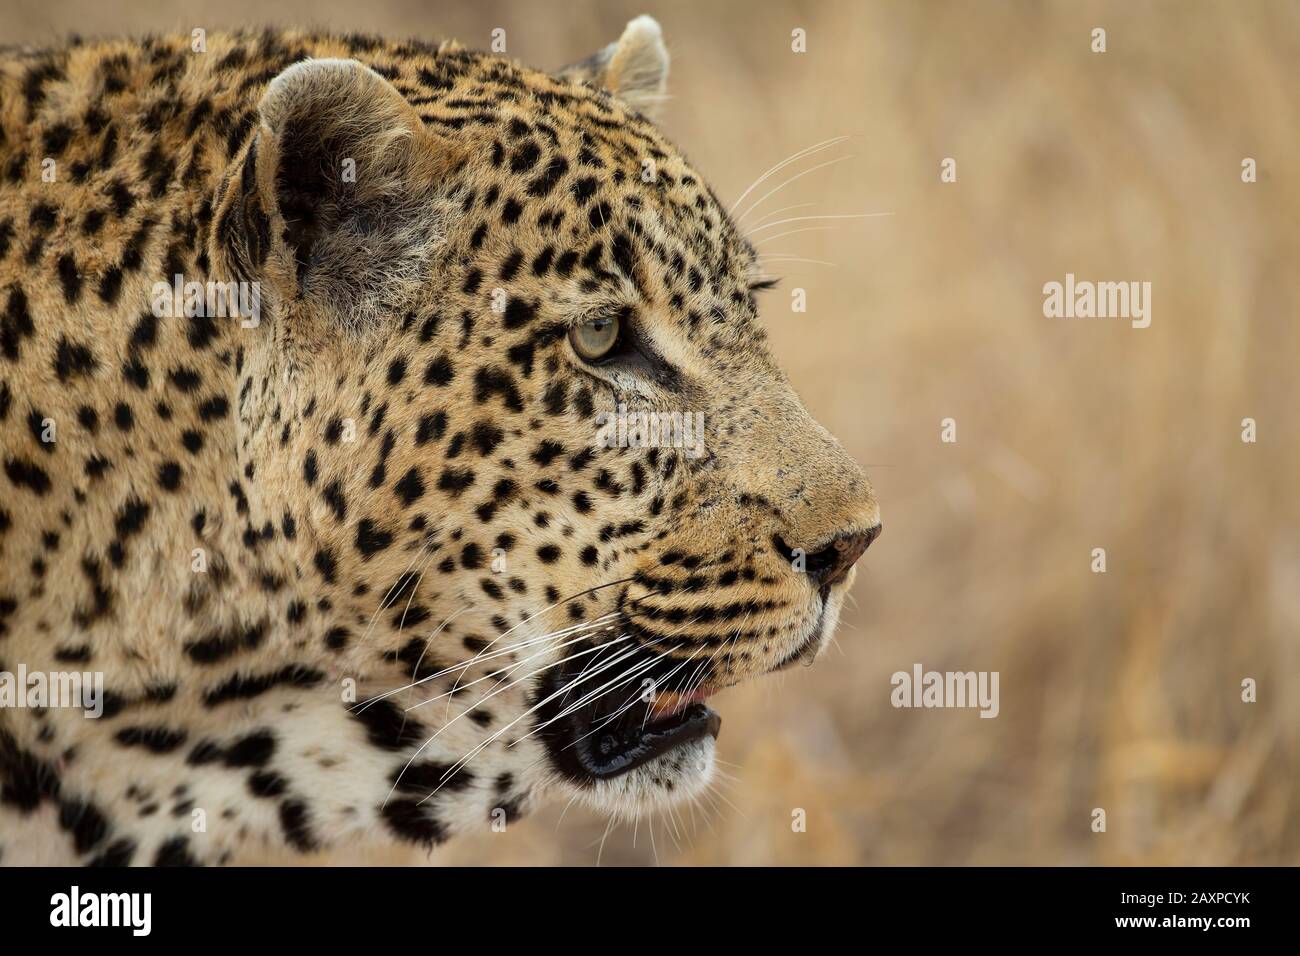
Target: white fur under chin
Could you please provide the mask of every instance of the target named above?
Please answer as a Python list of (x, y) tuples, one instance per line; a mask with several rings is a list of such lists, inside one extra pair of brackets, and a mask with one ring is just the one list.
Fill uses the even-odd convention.
[(822, 633), (813, 660), (814, 662), (819, 659), (830, 645), (833, 638), (848, 589), (847, 586), (837, 593), (833, 591), (829, 597), (824, 612), (824, 619), (822, 625)]
[(613, 779), (600, 781), (578, 791), (580, 799), (597, 811), (617, 818), (631, 820), (698, 798), (707, 790), (714, 776), (716, 741), (710, 735), (678, 747)]

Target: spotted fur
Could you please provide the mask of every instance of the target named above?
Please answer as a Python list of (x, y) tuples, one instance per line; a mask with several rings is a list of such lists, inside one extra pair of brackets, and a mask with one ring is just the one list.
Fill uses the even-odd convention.
[[(429, 845), (518, 816), (549, 794), (577, 792), (613, 813), (632, 813), (700, 791), (712, 771), (712, 739), (697, 741), (617, 779), (585, 783), (566, 771), (542, 725), (578, 657), (682, 691), (720, 688), (814, 654), (832, 630), (851, 577), (833, 542), (870, 540), (879, 518), (867, 478), (803, 408), (767, 350), (756, 314), (754, 253), (706, 184), (646, 116), (662, 96), (668, 59), (656, 23), (641, 17), (607, 50), (556, 75), (456, 46), (276, 31), (208, 36), (204, 53), (180, 36), (4, 52), (0, 66), (0, 670), (102, 672), (108, 700), (99, 720), (65, 708), (0, 710), (0, 862), (180, 864), (224, 862), (250, 843), (310, 851), (359, 839), (397, 838)], [(706, 452), (595, 446), (595, 415), (618, 408), (704, 412)], [(258, 282), (261, 320), (155, 315), (153, 287), (180, 273), (187, 281)], [(627, 361), (589, 366), (569, 346), (569, 329), (593, 315), (618, 314), (636, 341)], [(790, 565), (794, 548), (808, 553), (806, 574)]]

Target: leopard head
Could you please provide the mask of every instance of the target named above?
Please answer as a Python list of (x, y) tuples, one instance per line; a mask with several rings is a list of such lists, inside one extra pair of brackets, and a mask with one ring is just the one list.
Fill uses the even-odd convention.
[(407, 764), (442, 769), (420, 783), (436, 801), (482, 777), (533, 797), (558, 787), (625, 814), (700, 792), (711, 776), (719, 718), (703, 701), (718, 689), (816, 657), (833, 632), (858, 559), (881, 528), (877, 503), (865, 474), (803, 406), (772, 356), (760, 325), (756, 253), (705, 181), (646, 115), (662, 98), (669, 59), (656, 23), (640, 17), (609, 48), (555, 75), (448, 46), (387, 76), (349, 59), (310, 59), (283, 71), (264, 92), (256, 133), (229, 167), (214, 210), (213, 267), (261, 287), (261, 318), (241, 353), (238, 448), (255, 508), (293, 521), (294, 563), (329, 618), (310, 648), (327, 667), (364, 687), (356, 708), (398, 707), (415, 754)]

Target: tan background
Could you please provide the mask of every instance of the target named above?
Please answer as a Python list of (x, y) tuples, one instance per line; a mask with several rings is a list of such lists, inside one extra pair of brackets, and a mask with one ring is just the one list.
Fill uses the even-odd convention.
[[(837, 135), (850, 140), (786, 171), (848, 157), (789, 186), (746, 222), (791, 204), (814, 203), (785, 215), (890, 212), (890, 217), (802, 223), (758, 233), (834, 224), (767, 242), (761, 250), (835, 264), (774, 260), (787, 278), (764, 302), (775, 348), (813, 411), (869, 469), (881, 496), (886, 534), (869, 552), (837, 645), (817, 667), (722, 694), (721, 755), (732, 779), (681, 821), (612, 829), (601, 861), (721, 864), (1299, 863), (1300, 504), (1296, 369), (1300, 296), (1300, 7), (1294, 3), (610, 3), (192, 0), (111, 4), (0, 0), (3, 40), (44, 43), (73, 30), (92, 35), (275, 23), (458, 39), (478, 47), (504, 26), (512, 55), (543, 68), (580, 58), (613, 39), (633, 14), (659, 17), (675, 59), (665, 126), (728, 203), (784, 156)], [(439, 851), (434, 862), (595, 863), (606, 822), (575, 805)], [(917, 661), (933, 670), (999, 670), (1002, 715), (892, 709), (889, 676)], [(1084, 279), (1151, 281), (1153, 325), (1044, 319), (1041, 286), (1070, 272)], [(423, 862), (423, 853), (336, 854), (328, 862)], [(1108, 29), (1108, 53), (1089, 52), (1092, 27)], [(957, 419), (958, 443), (939, 443), (941, 418)], [(1259, 443), (1242, 444), (1240, 420), (1258, 419)], [(1259, 183), (1239, 181), (1244, 156), (1259, 161)], [(1107, 548), (1109, 572), (1090, 573), (1092, 548)], [(940, 184), (939, 162), (957, 159), (958, 183)], [(1259, 703), (1240, 702), (1242, 678), (1259, 681)], [(791, 289), (807, 289), (808, 313), (791, 314)], [(1108, 810), (1108, 833), (1090, 832), (1092, 808)], [(790, 53), (792, 28), (807, 30), (808, 53)], [(792, 809), (807, 811), (807, 833), (791, 832)]]

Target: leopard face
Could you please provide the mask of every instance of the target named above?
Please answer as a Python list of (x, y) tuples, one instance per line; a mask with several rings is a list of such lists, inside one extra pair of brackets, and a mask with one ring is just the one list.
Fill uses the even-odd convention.
[[(135, 585), (159, 644), (129, 670), (123, 663), (130, 612), (86, 630), (121, 699), (137, 703), (165, 675), (174, 690), (146, 721), (180, 737), (176, 747), (130, 748), (136, 775), (160, 777), (180, 769), (222, 806), (239, 804), (245, 832), (273, 832), (300, 849), (375, 830), (426, 843), (514, 817), (550, 793), (577, 795), (614, 814), (636, 814), (698, 793), (710, 782), (719, 718), (704, 702), (714, 691), (815, 657), (833, 632), (858, 559), (880, 529), (878, 506), (864, 473), (802, 406), (763, 340), (754, 252), (707, 184), (645, 115), (662, 95), (668, 60), (656, 23), (642, 17), (602, 53), (555, 76), (445, 45), (435, 52), (293, 37), (280, 55), (311, 54), (275, 71), (230, 158), (211, 167), (207, 234), (179, 259), (185, 276), (257, 289), (256, 322), (217, 321), (203, 380), (228, 400), (229, 414), (205, 425), (204, 453), (176, 495), (149, 491), (146, 533), (211, 550), (219, 578)], [(167, 845), (168, 836), (113, 810), (113, 795), (87, 793), (134, 845)], [(194, 365), (184, 324), (158, 333), (170, 367)], [(186, 854), (205, 860), (238, 844), (235, 836), (185, 837)], [(271, 755), (250, 765), (230, 757), (244, 739), (261, 731), (273, 740)], [(34, 736), (11, 731), (11, 749), (53, 763)], [(104, 515), (118, 515), (127, 487), (103, 497)], [(159, 256), (142, 278), (164, 277), (175, 259)], [(81, 793), (75, 762), (63, 769), (66, 793)], [(277, 808), (261, 816), (242, 807), (261, 799)], [(127, 707), (112, 729), (139, 722)]]

